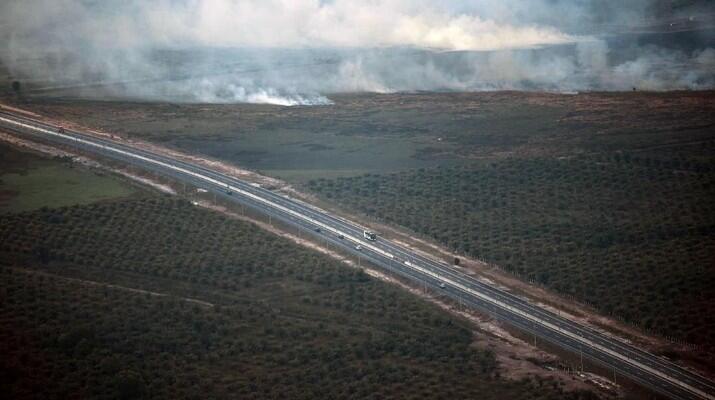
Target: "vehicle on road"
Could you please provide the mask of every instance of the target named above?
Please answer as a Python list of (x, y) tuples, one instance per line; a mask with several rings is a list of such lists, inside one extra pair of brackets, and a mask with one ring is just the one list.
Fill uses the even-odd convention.
[(65, 129), (63, 127), (59, 127), (58, 129), (58, 133), (63, 134), (65, 133)]
[[(582, 357), (604, 362), (641, 384), (672, 398), (679, 399), (701, 398), (713, 400), (712, 389), (714, 385), (708, 380), (658, 356), (609, 336), (587, 326), (552, 313), (529, 301), (450, 267), (447, 262), (438, 262), (383, 238), (378, 245), (368, 244), (369, 250), (364, 257), (358, 255), (357, 260), (367, 259), (375, 261), (375, 265), (389, 268), (395, 265), (384, 261), (391, 258), (389, 251), (396, 251), (400, 258), (399, 262), (410, 267), (408, 272), (414, 281), (425, 282), (433, 286), (435, 282), (445, 291), (444, 295), (455, 298), (478, 301), (482, 309), (500, 310), (500, 318), (518, 328), (531, 320), (531, 333), (551, 339), (555, 345), (570, 351), (577, 346)], [(64, 132), (60, 127), (47, 125), (37, 121), (26, 123), (28, 118), (10, 115), (3, 111), (0, 115), (0, 126), (9, 125), (31, 134), (40, 132), (62, 137), (56, 138), (61, 143), (80, 143), (90, 149), (101, 149), (102, 155), (155, 172), (171, 169), (181, 181), (192, 184), (198, 181), (213, 188), (223, 188), (230, 196), (232, 187), (237, 187), (240, 193), (253, 192), (252, 198), (257, 202), (266, 206), (269, 217), (282, 217), (285, 222), (296, 217), (308, 226), (315, 223), (314, 214), (319, 212), (326, 222), (324, 226), (334, 226), (345, 232), (362, 229), (355, 223), (337, 218), (324, 211), (307, 207), (298, 202), (292, 202), (256, 185), (257, 189), (253, 190), (220, 173), (178, 160), (171, 161), (159, 155), (118, 144), (109, 144), (90, 135), (82, 136), (70, 132), (60, 135), (54, 132)], [(377, 236), (372, 232), (363, 230), (365, 240), (375, 241)], [(351, 241), (356, 251), (363, 251), (361, 244)], [(447, 284), (439, 279), (450, 279), (450, 291), (446, 291)], [(237, 203), (242, 196), (236, 196), (232, 200)], [(404, 261), (404, 256), (416, 262)]]
[(315, 227), (314, 230), (315, 232), (319, 233), (321, 232), (321, 228), (319, 227)]
[(366, 230), (364, 230), (363, 233), (364, 238), (371, 241), (375, 241), (377, 237), (377, 236), (374, 232)]
[(338, 234), (338, 238), (342, 240), (343, 239), (346, 237), (342, 234)]

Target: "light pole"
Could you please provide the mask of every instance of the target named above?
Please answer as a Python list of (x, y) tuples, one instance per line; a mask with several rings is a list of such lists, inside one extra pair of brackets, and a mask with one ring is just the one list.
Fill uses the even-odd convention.
[(614, 364), (613, 369), (613, 379), (614, 385), (617, 385), (617, 382), (616, 369)]

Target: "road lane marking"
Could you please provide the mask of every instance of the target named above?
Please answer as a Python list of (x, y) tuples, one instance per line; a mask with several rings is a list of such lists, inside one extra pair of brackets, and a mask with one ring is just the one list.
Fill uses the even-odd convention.
[[(535, 316), (513, 306), (513, 301), (503, 300), (503, 296), (491, 294), (491, 297), (482, 293), (475, 291), (472, 284), (465, 285), (451, 279), (465, 280), (452, 271), (447, 272), (440, 268), (440, 272), (451, 275), (447, 278), (439, 275), (431, 269), (411, 263), (406, 265), (410, 268), (439, 281), (448, 283), (461, 291), (483, 299), (527, 320), (558, 332), (576, 339), (577, 341), (602, 351), (629, 364), (640, 366), (640, 370), (635, 371), (640, 375), (645, 370), (702, 397), (715, 400), (714, 397), (680, 380), (675, 379), (641, 362), (632, 361), (642, 361), (642, 357), (636, 356), (629, 358), (624, 355), (585, 337), (581, 333), (575, 334), (567, 330), (562, 330), (547, 319)], [(394, 258), (393, 255), (367, 242), (347, 234), (319, 220), (299, 213), (292, 207), (287, 207), (222, 181), (173, 164), (117, 148), (112, 145), (107, 145), (71, 135), (61, 133), (5, 118), (0, 116), (0, 120), (29, 129), (42, 132), (76, 142), (110, 151), (170, 169), (236, 192), (272, 208), (280, 210), (289, 215), (293, 215), (299, 219), (313, 223), (336, 234), (342, 234), (350, 240), (388, 259)], [(142, 152), (153, 156), (150, 152)], [(214, 172), (212, 175), (222, 176)], [(409, 254), (401, 250), (401, 254)], [(313, 214), (321, 214), (313, 211)]]

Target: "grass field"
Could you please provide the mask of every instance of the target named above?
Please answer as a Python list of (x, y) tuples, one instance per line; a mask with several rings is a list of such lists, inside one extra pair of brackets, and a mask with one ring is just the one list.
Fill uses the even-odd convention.
[(68, 161), (47, 159), (0, 144), (0, 213), (7, 213), (34, 210), (44, 207), (60, 207), (77, 204), (86, 204), (99, 201), (131, 196), (137, 194), (137, 189), (116, 179), (82, 168), (74, 166)]
[(594, 397), (588, 393), (563, 393), (559, 382), (547, 380), (504, 381), (492, 353), (474, 347), (469, 326), (412, 295), (243, 222), (197, 208), (185, 201), (154, 197), (0, 215), (0, 320), (0, 377), (0, 390), (11, 398), (248, 398), (380, 398), (585, 399)]

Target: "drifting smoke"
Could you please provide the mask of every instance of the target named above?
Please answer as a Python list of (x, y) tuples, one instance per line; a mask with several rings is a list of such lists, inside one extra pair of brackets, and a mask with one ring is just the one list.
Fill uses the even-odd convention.
[(329, 104), (330, 93), (359, 91), (378, 92), (429, 90), (543, 90), (558, 91), (650, 89), (657, 90), (712, 88), (715, 84), (715, 52), (712, 48), (712, 27), (701, 29), (713, 15), (706, 1), (691, 0), (688, 8), (674, 9), (667, 0), (596, 1), (592, 0), (499, 0), (430, 2), (426, 0), (291, 0), (169, 0), (110, 2), (85, 0), (11, 0), (0, 5), (0, 48), (0, 59), (12, 75), (30, 82), (38, 93), (194, 102), (243, 102), (294, 105)]

